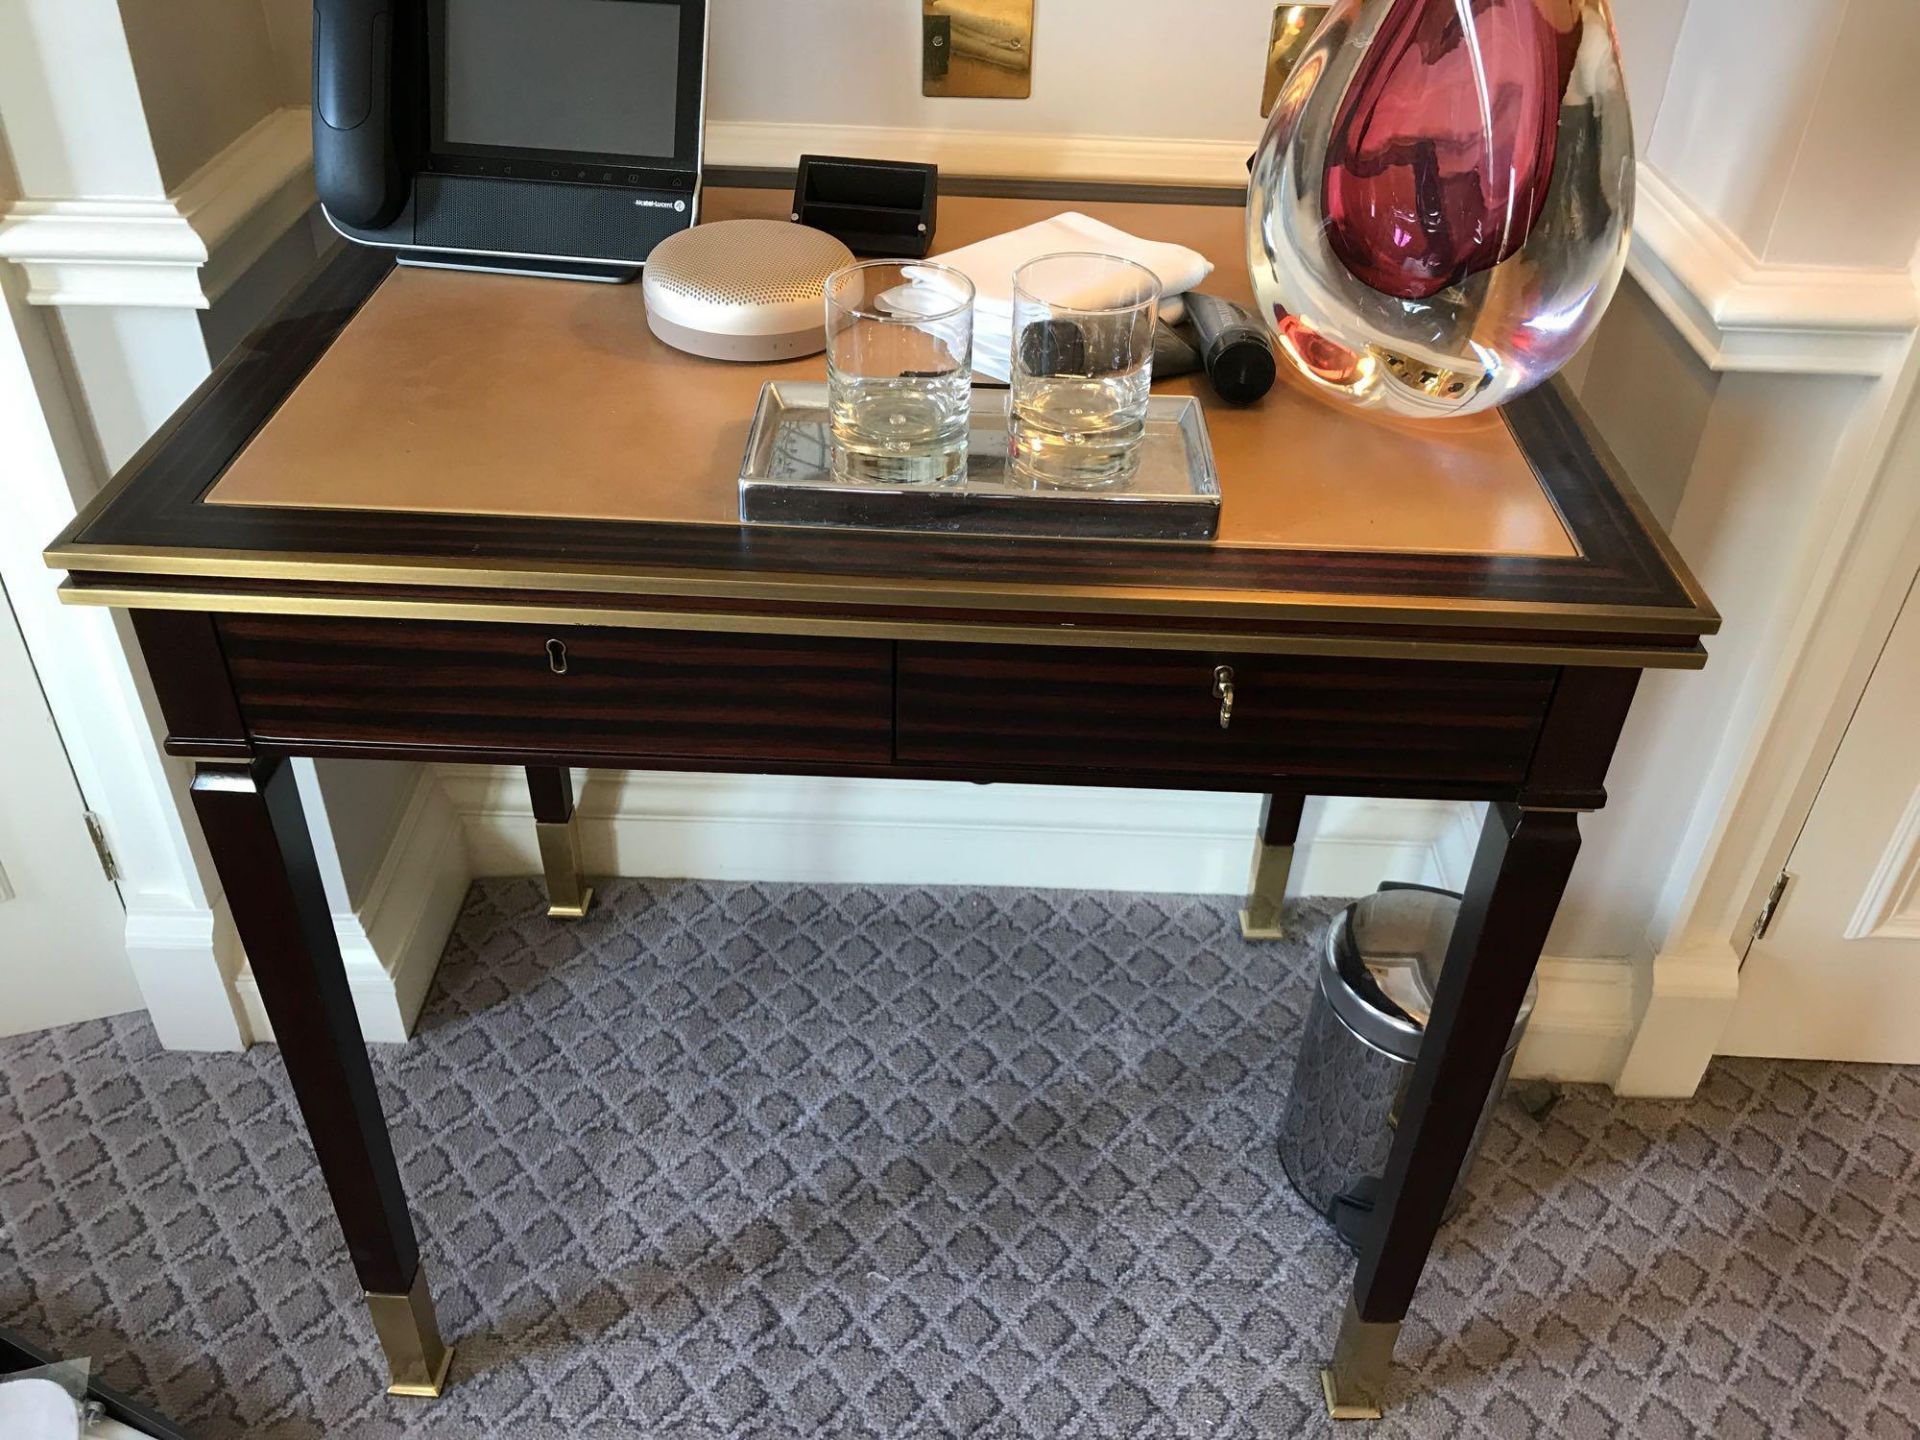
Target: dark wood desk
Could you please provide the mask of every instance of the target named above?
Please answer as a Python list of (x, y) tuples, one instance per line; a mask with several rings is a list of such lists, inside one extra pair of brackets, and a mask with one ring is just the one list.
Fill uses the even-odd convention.
[[(638, 290), (393, 270), (381, 255), (350, 249), (327, 263), (288, 311), (229, 358), (48, 552), (74, 602), (130, 607), (170, 731), (169, 752), (195, 761), (194, 798), (400, 1393), (438, 1393), (448, 1364), (287, 759), (297, 755), (507, 763), (528, 766), (556, 914), (586, 905), (572, 833), (569, 765), (1250, 790), (1272, 797), (1248, 925), (1269, 926), (1303, 794), (1481, 798), (1493, 802), (1326, 1383), (1338, 1412), (1377, 1409), (1394, 1344), (1579, 845), (1578, 814), (1605, 804), (1604, 775), (1643, 668), (1699, 666), (1718, 619), (1561, 389), (1535, 391), (1497, 416), (1422, 428), (1358, 419), (1286, 385), (1255, 410), (1211, 412), (1225, 501), (1221, 544), (1201, 547), (741, 529), (728, 509), (752, 396), (768, 377), (819, 374), (820, 361), (732, 368), (672, 355), (645, 334)], [(1223, 291), (1238, 289), (1237, 207), (1085, 203), (1082, 209), (1213, 252)], [(947, 246), (1062, 207), (1037, 199), (948, 200), (941, 212)], [(777, 193), (719, 191), (712, 211), (766, 214)], [(1233, 685), (1232, 726), (1221, 725), (1221, 678)]]

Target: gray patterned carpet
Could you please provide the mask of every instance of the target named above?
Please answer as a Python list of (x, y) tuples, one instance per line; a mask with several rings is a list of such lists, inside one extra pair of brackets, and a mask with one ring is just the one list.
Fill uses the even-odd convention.
[[(1327, 1432), (1315, 1378), (1349, 1273), (1349, 1260), (1286, 1186), (1270, 1144), (1308, 986), (1307, 945), (1244, 946), (1227, 902), (1088, 895), (624, 883), (583, 926), (550, 925), (531, 881), (475, 887), (415, 1044), (375, 1059), (447, 1329), (459, 1344), (453, 1391), (439, 1404), (392, 1401), (273, 1049), (219, 1058), (166, 1055), (136, 1018), (0, 1042), (0, 1322), (84, 1355), (207, 1440), (312, 1437), (1279, 1437)], [(1403, 1342), (1405, 1393), (1377, 1436), (1912, 1436), (1920, 1423), (1920, 1076), (1898, 1070), (1744, 1062), (1719, 1064), (1693, 1104), (1621, 1103), (1601, 1091), (1572, 1091), (1544, 1125), (1503, 1111), (1465, 1216), (1450, 1228)]]

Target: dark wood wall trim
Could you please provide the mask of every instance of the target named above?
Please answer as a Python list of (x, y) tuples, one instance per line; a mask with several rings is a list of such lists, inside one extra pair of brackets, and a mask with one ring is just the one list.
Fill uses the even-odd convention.
[[(1060, 200), (1066, 202), (1163, 203), (1230, 207), (1246, 204), (1247, 186), (1109, 181), (1047, 177), (1021, 178), (942, 174), (938, 189), (943, 196)], [(798, 171), (785, 167), (709, 166), (703, 170), (703, 185), (720, 188), (793, 190)]]

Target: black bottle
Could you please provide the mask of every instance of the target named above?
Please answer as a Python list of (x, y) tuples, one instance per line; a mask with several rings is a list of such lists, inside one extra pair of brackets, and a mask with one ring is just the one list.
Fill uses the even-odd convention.
[(1256, 316), (1242, 306), (1216, 296), (1192, 292), (1185, 297), (1186, 308), (1185, 323), (1198, 340), (1198, 347), (1213, 390), (1226, 403), (1248, 405), (1266, 396), (1277, 380), (1277, 367), (1270, 338)]

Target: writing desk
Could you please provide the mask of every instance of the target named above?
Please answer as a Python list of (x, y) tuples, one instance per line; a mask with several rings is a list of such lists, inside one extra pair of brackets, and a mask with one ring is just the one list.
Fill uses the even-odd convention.
[[(555, 914), (584, 913), (569, 765), (1250, 790), (1270, 797), (1246, 925), (1271, 928), (1304, 794), (1440, 797), (1493, 801), (1325, 1384), (1336, 1414), (1377, 1411), (1397, 1337), (1579, 845), (1578, 814), (1604, 805), (1603, 779), (1643, 669), (1699, 666), (1718, 619), (1562, 389), (1548, 386), (1492, 415), (1421, 427), (1349, 415), (1287, 381), (1260, 407), (1208, 407), (1224, 502), (1220, 543), (1203, 546), (741, 528), (733, 489), (755, 394), (768, 379), (821, 377), (822, 360), (737, 368), (669, 352), (646, 332), (640, 289), (403, 270), (375, 252), (347, 248), (325, 263), (289, 308), (230, 357), (47, 552), (72, 602), (130, 607), (176, 754), (196, 762), (192, 794), (400, 1393), (438, 1394), (447, 1357), (287, 760), (298, 755), (502, 763), (527, 766)], [(1237, 198), (1135, 192), (1076, 204), (1135, 232), (1194, 244), (1220, 266), (1211, 289), (1245, 295)], [(1060, 198), (954, 194), (950, 185), (939, 240), (949, 247), (1064, 209)], [(776, 191), (709, 190), (710, 216), (782, 213)]]

